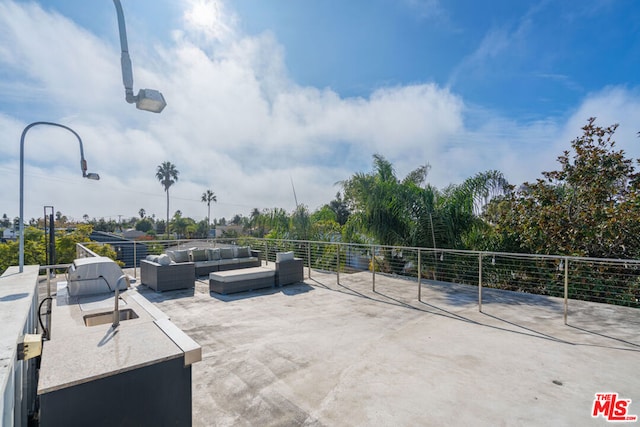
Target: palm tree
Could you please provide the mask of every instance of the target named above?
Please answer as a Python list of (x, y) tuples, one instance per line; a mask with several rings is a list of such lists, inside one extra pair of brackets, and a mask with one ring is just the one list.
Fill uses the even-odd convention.
[(169, 187), (175, 183), (178, 179), (179, 172), (176, 168), (175, 165), (168, 161), (166, 161), (157, 167), (156, 177), (163, 186), (165, 191), (167, 195), (167, 208), (166, 215), (167, 221), (166, 234), (168, 240), (169, 226), (168, 228), (169, 220)]
[(208, 227), (208, 233), (210, 230), (210, 223), (211, 225), (210, 216), (210, 206), (211, 202), (217, 202), (217, 198), (214, 192), (213, 192), (209, 189), (207, 189), (202, 195), (201, 200), (202, 202), (207, 203), (208, 213), (207, 219)]
[(368, 174), (357, 173), (347, 180), (340, 183), (344, 189), (345, 201), (353, 207), (354, 212), (353, 219), (350, 218), (352, 224), (358, 224), (366, 231), (384, 245), (400, 245), (405, 244), (411, 227), (414, 194), (420, 191), (420, 186), (425, 180), (429, 167), (428, 165), (422, 166), (409, 173), (402, 182), (396, 177), (392, 164), (381, 155), (375, 154), (374, 159), (374, 171)]

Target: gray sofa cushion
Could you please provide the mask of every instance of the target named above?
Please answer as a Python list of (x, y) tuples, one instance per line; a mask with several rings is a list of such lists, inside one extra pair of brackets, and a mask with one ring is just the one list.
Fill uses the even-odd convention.
[(173, 252), (173, 259), (176, 263), (180, 263), (189, 262), (189, 254), (188, 250), (176, 250), (171, 252)]
[(216, 261), (221, 259), (220, 250), (220, 248), (210, 248), (208, 249), (207, 250), (208, 256), (208, 260), (211, 261)]
[(195, 262), (202, 261), (208, 261), (208, 255), (207, 250), (203, 249), (192, 249), (194, 250), (190, 250), (190, 255), (191, 261)]
[(163, 254), (158, 256), (157, 255), (155, 262), (163, 266), (166, 266), (171, 264), (171, 260), (169, 256), (167, 254)]
[(220, 248), (220, 251), (221, 259), (230, 259), (234, 258), (234, 248), (232, 247), (228, 248)]
[(240, 246), (235, 248), (235, 257), (238, 258), (243, 258), (250, 257), (251, 255), (250, 248), (247, 246)]

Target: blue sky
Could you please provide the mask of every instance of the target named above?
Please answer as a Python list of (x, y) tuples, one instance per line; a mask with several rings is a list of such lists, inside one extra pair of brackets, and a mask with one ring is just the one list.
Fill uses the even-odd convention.
[(25, 150), (26, 217), (42, 216), (42, 205), (51, 205), (71, 217), (135, 216), (140, 208), (164, 218), (165, 194), (154, 177), (156, 165), (170, 159), (181, 172), (179, 182), (171, 188), (171, 209), (200, 220), (207, 212), (199, 197), (209, 187), (219, 196), (211, 216), (248, 215), (252, 208), (295, 208), (291, 185), (293, 179), (299, 201), (313, 210), (330, 201), (339, 189), (334, 184), (356, 172), (369, 172), (374, 152), (391, 159), (400, 177), (426, 162), (432, 166), (428, 180), (441, 189), (484, 170), (499, 169), (514, 185), (540, 177), (540, 172), (556, 168), (555, 158), (570, 146), (589, 116), (596, 116), (600, 125), (620, 123), (616, 141), (632, 157), (640, 157), (640, 110), (638, 72), (640, 68), (640, 4), (633, 0), (531, 1), (353, 0), (349, 1), (231, 0), (123, 0), (134, 72), (134, 89), (151, 88), (162, 90), (169, 106), (159, 115), (139, 111), (124, 101), (119, 64), (119, 45), (113, 1), (56, 0), (35, 2), (0, 0), (0, 126), (3, 130), (0, 168), (5, 184), (0, 189), (0, 213), (17, 216), (19, 136), (23, 128), (32, 121), (49, 120), (71, 126), (83, 136), (88, 164), (103, 176), (99, 183), (79, 179), (75, 149), (64, 132), (47, 127), (32, 129)]

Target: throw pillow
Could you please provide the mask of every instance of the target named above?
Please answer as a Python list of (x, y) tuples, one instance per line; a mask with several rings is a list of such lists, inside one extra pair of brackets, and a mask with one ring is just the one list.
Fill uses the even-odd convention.
[(175, 263), (182, 263), (189, 262), (189, 257), (188, 250), (175, 250), (177, 251), (173, 251), (174, 259)]
[(246, 258), (251, 256), (250, 248), (247, 246), (243, 246), (245, 247), (236, 247), (236, 258)]
[(203, 261), (207, 261), (208, 259), (208, 255), (206, 250), (204, 249), (195, 249), (190, 251), (190, 257), (193, 262)]
[(232, 247), (228, 247), (230, 248), (220, 248), (220, 251), (221, 259), (233, 259), (234, 257), (234, 248)]
[(276, 255), (276, 262), (289, 261), (294, 260), (294, 254), (293, 250), (288, 252), (284, 252), (278, 253)]
[(163, 266), (170, 265), (171, 261), (170, 257), (168, 255), (164, 254), (157, 256), (157, 263)]
[(221, 257), (220, 252), (220, 248), (211, 248), (207, 249), (208, 256), (208, 260), (213, 261), (221, 260), (220, 259)]

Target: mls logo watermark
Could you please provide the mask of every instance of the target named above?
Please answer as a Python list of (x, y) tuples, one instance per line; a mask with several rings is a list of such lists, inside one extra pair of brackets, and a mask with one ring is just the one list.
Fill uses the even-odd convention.
[(631, 415), (628, 413), (631, 403), (631, 399), (624, 399), (618, 398), (618, 393), (596, 393), (591, 414), (594, 419), (601, 416), (610, 422), (634, 422), (638, 419), (637, 415)]

